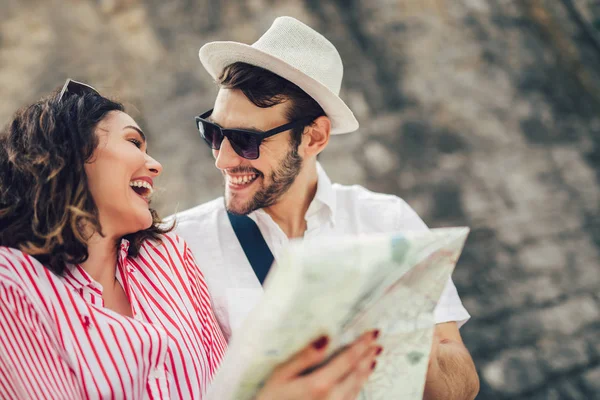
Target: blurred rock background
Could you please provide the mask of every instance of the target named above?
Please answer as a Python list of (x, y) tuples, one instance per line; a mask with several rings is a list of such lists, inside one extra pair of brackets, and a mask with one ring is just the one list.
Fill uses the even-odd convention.
[(125, 102), (150, 138), (150, 151), (166, 168), (159, 184), (163, 189), (154, 205), (165, 215), (221, 195), (221, 178), (195, 129), (193, 117), (211, 107), (217, 89), (196, 58), (200, 45), (213, 40), (233, 40), (251, 43), (258, 38), (278, 15), (293, 15), (320, 31), (337, 46), (345, 63), (343, 95), (362, 124), (359, 132), (333, 139), (321, 162), (335, 182), (360, 184), (374, 190), (398, 194), (411, 204), (430, 226), (469, 225), (473, 230), (453, 279), (473, 318), (461, 331), (477, 365), (483, 385), (478, 399), (600, 399), (600, 184), (600, 3), (593, 0), (248, 0), (0, 0), (0, 124), (4, 125), (16, 109), (61, 85), (67, 77), (82, 80)]

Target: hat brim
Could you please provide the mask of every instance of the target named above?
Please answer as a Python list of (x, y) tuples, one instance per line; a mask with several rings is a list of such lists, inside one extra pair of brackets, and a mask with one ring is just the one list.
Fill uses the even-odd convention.
[(251, 46), (238, 42), (222, 41), (208, 43), (201, 47), (199, 54), (200, 61), (209, 74), (216, 80), (225, 67), (236, 62), (243, 62), (266, 69), (284, 78), (298, 86), (319, 103), (331, 121), (331, 134), (340, 134), (352, 132), (358, 129), (359, 124), (353, 113), (341, 98), (324, 85), (280, 59)]

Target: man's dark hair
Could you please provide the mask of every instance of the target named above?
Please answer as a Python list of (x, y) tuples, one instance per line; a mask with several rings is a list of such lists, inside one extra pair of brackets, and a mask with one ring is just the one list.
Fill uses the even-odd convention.
[[(219, 77), (218, 82), (223, 88), (241, 90), (252, 103), (261, 108), (269, 108), (289, 100), (290, 104), (285, 114), (289, 122), (302, 118), (309, 117), (315, 119), (326, 114), (321, 106), (305, 92), (293, 83), (263, 68), (240, 62), (236, 62), (226, 67)], [(297, 149), (301, 141), (304, 128), (310, 124), (292, 129), (291, 140), (293, 148)]]

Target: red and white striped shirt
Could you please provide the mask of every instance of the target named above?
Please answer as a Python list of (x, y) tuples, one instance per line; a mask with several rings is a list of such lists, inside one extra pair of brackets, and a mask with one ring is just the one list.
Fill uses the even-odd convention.
[(186, 243), (174, 234), (163, 236), (163, 244), (148, 241), (141, 246), (139, 257), (127, 256), (128, 242), (123, 239), (118, 255), (116, 276), (129, 298), (134, 318), (126, 317), (103, 307), (102, 288), (79, 266), (70, 266), (63, 277), (56, 276), (34, 258), (14, 249), (0, 246), (0, 399), (84, 398), (89, 399), (201, 399), (224, 354), (226, 343), (210, 307), (210, 299), (204, 279)]

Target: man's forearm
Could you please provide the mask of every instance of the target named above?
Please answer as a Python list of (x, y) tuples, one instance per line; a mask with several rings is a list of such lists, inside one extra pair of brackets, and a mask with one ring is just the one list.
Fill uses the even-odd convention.
[[(455, 342), (450, 340), (443, 340), (435, 344), (432, 349), (435, 353), (431, 358), (428, 370), (423, 400), (473, 400), (479, 391), (479, 379), (474, 365), (470, 355), (462, 343)], [(433, 340), (439, 340), (436, 336)]]

